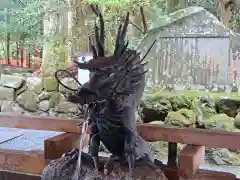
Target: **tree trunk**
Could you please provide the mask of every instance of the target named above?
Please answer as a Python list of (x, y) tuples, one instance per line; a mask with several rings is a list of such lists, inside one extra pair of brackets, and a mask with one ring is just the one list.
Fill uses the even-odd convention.
[(231, 28), (232, 26), (231, 20), (233, 15), (232, 11), (231, 11), (229, 6), (227, 10), (224, 8), (226, 2), (227, 4), (228, 0), (220, 0), (219, 2), (220, 18), (220, 19), (222, 22), (226, 27)]
[(44, 25), (44, 34), (43, 57), (41, 67), (41, 75), (45, 76), (52, 75), (57, 69), (66, 67), (68, 58), (68, 52), (66, 42), (66, 37), (64, 36), (65, 32), (62, 32), (62, 26), (59, 22), (64, 23), (64, 21), (60, 21), (60, 15), (59, 17), (57, 13), (59, 11), (55, 8), (59, 6), (57, 6), (51, 1), (53, 0), (49, 0), (46, 4), (45, 8), (46, 14), (45, 12)]
[(188, 5), (188, 0), (179, 0), (179, 8), (182, 9), (187, 7)]
[(69, 54), (67, 61), (68, 66), (72, 65), (71, 64), (71, 60), (70, 57), (74, 52), (74, 43), (75, 45), (74, 40), (75, 32), (74, 27), (76, 15), (76, 1), (78, 0), (67, 0), (68, 4), (67, 18), (66, 17), (65, 21), (67, 20), (66, 25), (67, 23), (67, 32), (66, 30), (68, 37), (68, 41), (67, 45), (68, 49), (68, 56)]
[(167, 0), (166, 3), (166, 13), (168, 14), (174, 12), (176, 7), (179, 5), (179, 0)]

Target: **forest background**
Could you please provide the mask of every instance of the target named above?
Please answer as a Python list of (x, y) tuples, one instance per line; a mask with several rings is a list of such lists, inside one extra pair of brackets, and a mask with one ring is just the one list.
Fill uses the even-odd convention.
[[(223, 8), (227, 0), (0, 0), (0, 36), (2, 40), (0, 43), (0, 58), (9, 58), (17, 54), (16, 49), (26, 47), (29, 52), (33, 52), (37, 44), (42, 48), (41, 63), (41, 70), (42, 74), (47, 74), (57, 69), (65, 67), (69, 65), (70, 55), (75, 52), (79, 51), (84, 52), (89, 51), (89, 44), (88, 37), (93, 34), (93, 29), (95, 18), (88, 4), (98, 4), (103, 13), (106, 24), (106, 49), (107, 53), (111, 53), (113, 49), (115, 40), (116, 30), (121, 20), (127, 11), (129, 11), (131, 24), (127, 35), (132, 47), (136, 46), (144, 35), (146, 28), (143, 24), (140, 7), (142, 7), (146, 19), (146, 23), (148, 28), (157, 23), (161, 17), (185, 7), (192, 6), (199, 6), (203, 7), (214, 15), (228, 27), (236, 32), (240, 32), (240, 20), (238, 12), (233, 14), (230, 10)], [(34, 57), (32, 60), (36, 60)]]

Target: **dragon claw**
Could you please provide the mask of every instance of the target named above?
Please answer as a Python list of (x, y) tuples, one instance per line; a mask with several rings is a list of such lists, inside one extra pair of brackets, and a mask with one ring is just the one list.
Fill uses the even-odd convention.
[(78, 157), (79, 151), (76, 147), (75, 149), (74, 149), (71, 151), (63, 154), (61, 157), (65, 157), (70, 156), (72, 160), (73, 159), (76, 159)]
[(64, 157), (69, 157), (71, 158), (67, 159), (66, 163), (63, 165), (63, 169), (71, 165), (76, 163), (78, 158), (79, 153), (78, 149), (73, 149), (72, 151), (65, 153), (62, 155), (62, 159)]
[(107, 176), (109, 171), (108, 170), (107, 168), (104, 168), (104, 175)]

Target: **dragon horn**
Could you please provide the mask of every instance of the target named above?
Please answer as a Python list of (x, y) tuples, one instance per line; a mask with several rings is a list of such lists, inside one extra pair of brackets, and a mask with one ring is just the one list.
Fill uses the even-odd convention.
[(100, 34), (99, 32), (99, 28), (96, 23), (95, 21), (95, 40), (97, 45), (98, 55), (100, 57), (104, 57), (104, 39), (105, 33), (104, 22), (102, 14), (99, 9), (98, 6), (94, 7), (93, 5), (90, 5), (91, 8), (94, 13), (98, 18), (99, 16), (100, 28)]
[(116, 39), (115, 46), (114, 54), (116, 57), (117, 60), (121, 55), (121, 51), (122, 53), (123, 51), (122, 49), (126, 48), (125, 46), (125, 42), (124, 40), (126, 35), (127, 29), (129, 22), (129, 17), (130, 13), (128, 11), (127, 14), (125, 18), (125, 20), (123, 24), (124, 25), (120, 24), (119, 26)]

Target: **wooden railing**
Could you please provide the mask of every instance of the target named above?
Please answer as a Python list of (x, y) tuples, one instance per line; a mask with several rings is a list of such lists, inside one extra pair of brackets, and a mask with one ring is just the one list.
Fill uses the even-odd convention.
[[(138, 124), (138, 129), (139, 133), (145, 140), (153, 142), (154, 141), (164, 141), (169, 142), (168, 157), (168, 166), (161, 166), (169, 180), (198, 180), (202, 179), (211, 180), (215, 179), (220, 180), (238, 180), (235, 175), (228, 173), (203, 170), (199, 170), (200, 165), (203, 163), (204, 159), (205, 147), (218, 148), (240, 149), (240, 133), (207, 130), (190, 128), (181, 128), (171, 127), (149, 124)], [(81, 133), (81, 126), (77, 126), (84, 120), (70, 120), (52, 117), (41, 117), (18, 115), (0, 114), (0, 127), (21, 128), (25, 129), (59, 131), (64, 133), (44, 141), (44, 150), (25, 152), (21, 151), (0, 149), (0, 169), (8, 170), (18, 172), (35, 174), (40, 175), (45, 166), (48, 164), (49, 160), (59, 158), (64, 153), (78, 146), (79, 136)], [(187, 144), (185, 147), (180, 153), (177, 158), (177, 143)], [(84, 141), (87, 145), (88, 138)]]

